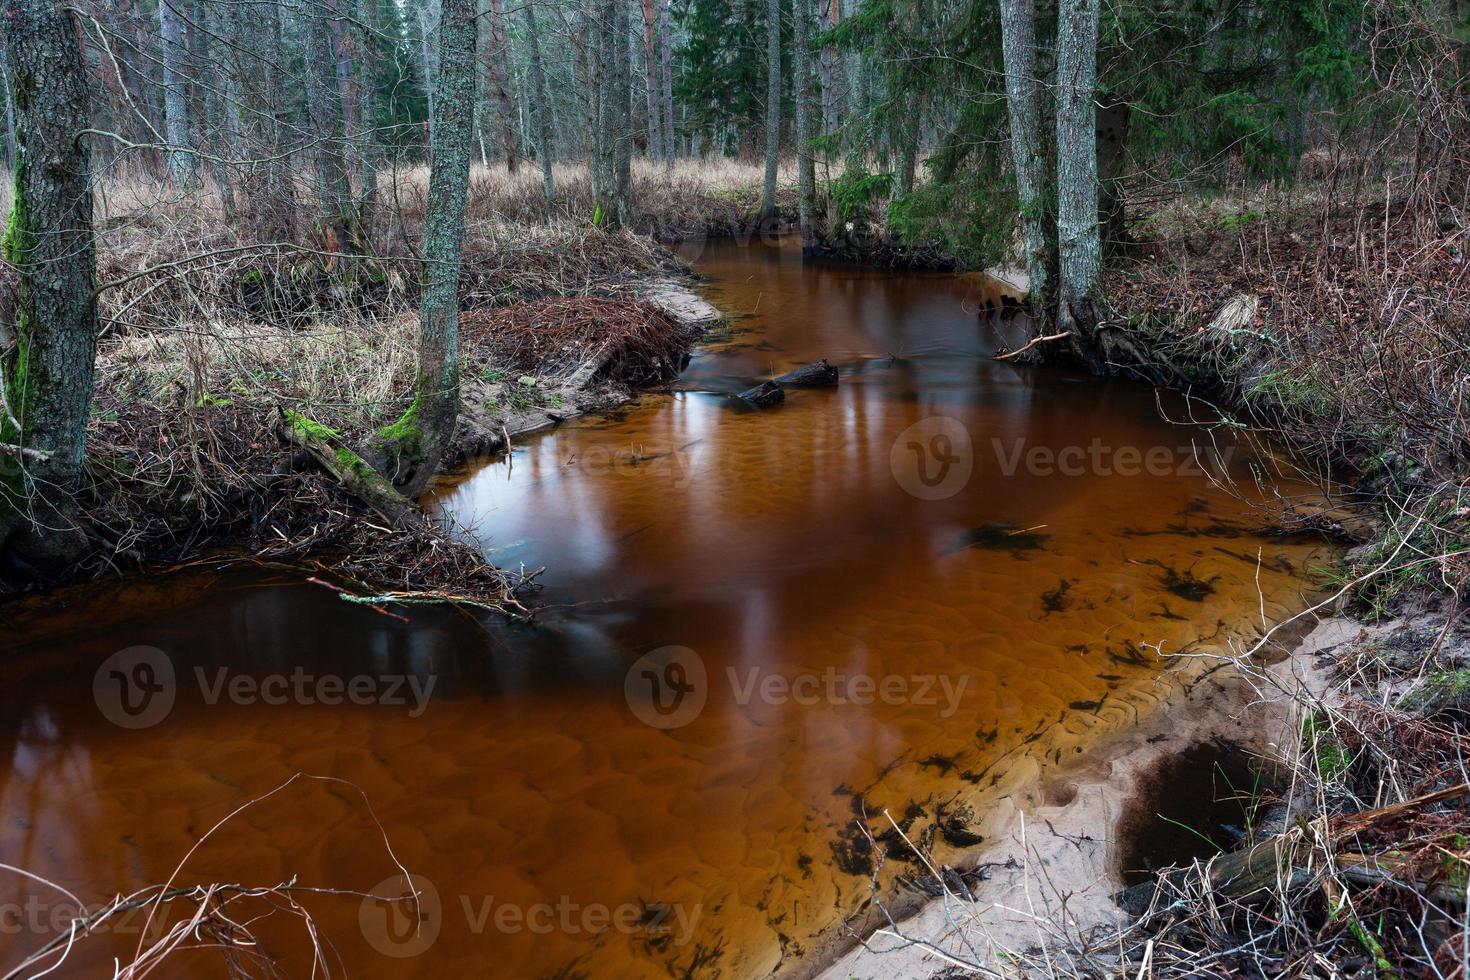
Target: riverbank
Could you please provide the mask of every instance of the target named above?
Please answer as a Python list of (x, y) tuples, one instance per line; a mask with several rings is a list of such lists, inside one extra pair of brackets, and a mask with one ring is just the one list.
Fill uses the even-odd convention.
[[(290, 438), (296, 418), (321, 428), (334, 445), (371, 458), (374, 433), (403, 412), (416, 365), (418, 239), (424, 192), (419, 171), (405, 171), (383, 190), (360, 255), (328, 254), (312, 229), (287, 229), (288, 240), (253, 241), (250, 230), (225, 220), (207, 189), (181, 198), (165, 185), (106, 184), (98, 240), (102, 334), (84, 480), (77, 502), (91, 546), (89, 557), (57, 578), (26, 562), (26, 547), (7, 549), (0, 595), (225, 553), (328, 571), (358, 590), (442, 596), (513, 611), (518, 583), (487, 563), (484, 556), (417, 511), (396, 522), (384, 521)], [(477, 172), (472, 183), (461, 285), (462, 411), (446, 466), (502, 450), (515, 435), (626, 401), (638, 387), (671, 381), (695, 339), (719, 314), (692, 293), (690, 268), (645, 233), (601, 230), (570, 218), (587, 177), (563, 172), (564, 194), (550, 204), (533, 182)], [(686, 167), (639, 173), (668, 220), (651, 232), (692, 235), (747, 220), (746, 172)], [(540, 197), (540, 210), (517, 207)]]
[[(853, 930), (867, 941), (818, 974), (830, 978), (1023, 975), (1280, 975), (1297, 973), (1313, 960), (1389, 975), (1454, 974), (1466, 928), (1464, 890), (1470, 817), (1458, 755), (1465, 745), (1465, 636), (1456, 624), (1470, 569), (1463, 369), (1470, 358), (1462, 229), (1450, 222), (1429, 235), (1413, 210), (1392, 201), (1351, 210), (1312, 189), (1173, 205), (1140, 221), (1131, 250), (1107, 269), (1108, 329), (1127, 331), (1145, 362), (1117, 366), (1190, 392), (1193, 417), (1291, 449), (1288, 473), (1319, 485), (1328, 499), (1361, 517), (1275, 492), (1272, 521), (1355, 545), (1324, 577), (1334, 600), (1317, 611), (1325, 618), (1286, 661), (1268, 669), (1252, 657), (1220, 656), (1203, 699), (1192, 689), (1097, 751), (1076, 773), (1034, 774), (1032, 790), (1003, 799), (995, 819), (1002, 832), (954, 872), (931, 875), (941, 897), (910, 917), (868, 914)], [(1239, 797), (1240, 845), (1208, 840), (1204, 824), (1187, 828), (1201, 849), (1174, 871), (1156, 867), (1123, 898), (1138, 835), (1172, 831), (1154, 812), (1161, 782), (1207, 811), (1210, 788), (1190, 784), (1179, 746), (1226, 741), (1233, 755), (1254, 757), (1260, 781), (1225, 794)], [(1261, 474), (1269, 489), (1283, 474)]]

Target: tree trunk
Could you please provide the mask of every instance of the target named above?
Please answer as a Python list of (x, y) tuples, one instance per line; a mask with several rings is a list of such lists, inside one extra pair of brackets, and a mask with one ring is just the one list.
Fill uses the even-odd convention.
[[(837, 123), (836, 91), (833, 74), (835, 52), (830, 44), (823, 44), (819, 52), (818, 67), (822, 120), (822, 135), (827, 135), (835, 131)], [(820, 30), (824, 32), (837, 25), (840, 15), (837, 0), (819, 0), (819, 24)]]
[(419, 495), (433, 477), (453, 437), (459, 409), (458, 292), (463, 246), (467, 189), (472, 150), (477, 29), (476, 0), (442, 0), (439, 66), (433, 92), (434, 105), (433, 159), (428, 192), (423, 249), (427, 269), (421, 303), (418, 374), (414, 402), (399, 420), (379, 433), (384, 472), (407, 497)]
[(180, 70), (181, 63), (187, 54), (183, 42), (181, 18), (172, 5), (176, 0), (159, 0), (158, 8), (160, 27), (163, 74), (163, 97), (165, 124), (165, 135), (169, 145), (167, 156), (169, 172), (174, 183), (182, 187), (191, 187), (195, 182), (194, 160), (189, 148), (189, 125), (186, 92), (186, 80)]
[(0, 548), (44, 573), (60, 570), (84, 554), (87, 540), (73, 518), (69, 496), (79, 479), (92, 400), (98, 322), (91, 175), (80, 132), (91, 125), (86, 69), (70, 9), (51, 0), (7, 0), (3, 7), (4, 32), (17, 122), (18, 162), (11, 215), (3, 241), (3, 255), (19, 275), (16, 323), (0, 326), (0, 487)]
[(781, 66), (781, 0), (768, 0), (767, 13), (767, 40), (768, 74), (766, 120), (766, 146), (765, 167), (761, 214), (764, 219), (770, 219), (776, 213), (776, 196), (778, 172), (781, 116), (782, 71)]
[(509, 49), (504, 10), (504, 0), (489, 0), (491, 30), (488, 44), (484, 46), (487, 64), (494, 87), (498, 115), (501, 127), (501, 139), (507, 167), (512, 174), (517, 171), (519, 162), (518, 142), (516, 134), (514, 102), (509, 81)]
[(1104, 254), (1114, 254), (1128, 245), (1125, 204), (1119, 180), (1131, 118), (1131, 107), (1127, 102), (1111, 96), (1097, 110), (1097, 145), (1099, 192), (1099, 220)]
[(551, 116), (551, 101), (540, 50), (539, 30), (533, 0), (525, 0), (524, 11), (530, 60), (531, 79), (536, 98), (533, 114), (538, 155), (543, 173), (545, 193), (548, 200), (554, 200), (556, 195), (553, 170), (554, 156)]
[(796, 117), (800, 234), (804, 255), (809, 254), (815, 243), (813, 220), (816, 205), (815, 196), (815, 165), (811, 145), (811, 61), (810, 0), (793, 0), (794, 32), (794, 82), (793, 87)]
[(1047, 308), (1050, 266), (1042, 203), (1042, 190), (1045, 185), (1046, 169), (1041, 140), (1041, 102), (1037, 71), (1034, 0), (1000, 0), (1003, 53), (1012, 160), (1016, 183), (1025, 262), (1034, 307), (1039, 311)]
[(306, 21), (302, 26), (304, 32), (307, 106), (313, 140), (320, 214), (320, 225), (326, 252), (358, 251), (357, 230), (347, 159), (344, 152), (343, 115), (337, 72), (333, 32), (328, 12), (319, 5), (303, 10)]
[(669, 9), (671, 0), (660, 0), (660, 25), (662, 104), (663, 120), (661, 129), (664, 141), (663, 157), (667, 166), (672, 167), (676, 156), (676, 149), (673, 108), (672, 73), (672, 42)]
[(214, 39), (225, 35), (215, 4), (195, 0), (194, 21), (203, 28), (195, 31), (198, 51), (198, 64), (208, 67), (209, 76), (203, 92), (203, 111), (204, 125), (200, 141), (214, 150), (207, 165), (221, 199), (222, 218), (228, 223), (234, 224), (238, 213), (233, 176), (227, 159), (239, 159), (239, 149), (233, 126), (233, 116), (223, 104), (229, 97), (231, 82), (222, 56), (215, 56)]
[(656, 15), (655, 0), (641, 0), (644, 29), (645, 90), (648, 124), (648, 152), (651, 160), (657, 162), (662, 156), (662, 140), (661, 129), (662, 115), (659, 97), (659, 66), (655, 42)]
[(1105, 366), (1096, 342), (1096, 292), (1100, 266), (1095, 105), (1096, 66), (1099, 0), (1062, 0), (1058, 10), (1057, 77), (1057, 174), (1059, 283), (1057, 313), (1058, 330), (1071, 331), (1071, 348), (1092, 371), (1100, 371)]
[(358, 88), (359, 104), (357, 116), (360, 128), (357, 156), (358, 168), (358, 212), (364, 238), (370, 238), (375, 222), (379, 152), (376, 115), (377, 111), (378, 32), (377, 0), (359, 0), (358, 16), (363, 26), (361, 77), (362, 81)]
[(614, 25), (615, 37), (614, 52), (616, 69), (615, 76), (615, 107), (616, 111), (615, 150), (615, 191), (619, 225), (626, 228), (632, 224), (632, 194), (631, 161), (634, 139), (632, 120), (632, 86), (631, 81), (632, 49), (629, 42), (629, 9), (627, 0), (615, 0), (616, 15)]

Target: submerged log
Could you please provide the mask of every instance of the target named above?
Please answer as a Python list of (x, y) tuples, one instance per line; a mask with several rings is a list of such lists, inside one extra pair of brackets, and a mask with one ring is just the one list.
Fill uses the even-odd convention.
[(781, 386), (803, 388), (836, 386), (839, 382), (839, 371), (824, 358), (818, 361), (772, 379)]
[(784, 392), (781, 385), (776, 381), (766, 381), (739, 394), (740, 399), (757, 407), (767, 407), (779, 404), (784, 401)]
[(304, 450), (349, 492), (375, 511), (391, 524), (397, 527), (415, 509), (412, 503), (395, 489), (391, 483), (356, 453), (342, 445), (340, 433), (290, 409), (281, 409), (278, 430), (282, 438)]

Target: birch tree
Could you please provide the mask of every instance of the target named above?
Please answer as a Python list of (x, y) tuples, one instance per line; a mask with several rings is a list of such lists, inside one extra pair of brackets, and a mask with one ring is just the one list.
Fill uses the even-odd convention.
[(1031, 294), (1040, 304), (1047, 295), (1049, 260), (1041, 194), (1046, 180), (1046, 167), (1041, 142), (1041, 99), (1038, 79), (1035, 25), (1035, 0), (999, 0), (1011, 153), (1015, 177), (1025, 262)]
[(414, 400), (401, 418), (379, 434), (384, 473), (409, 497), (417, 495), (428, 485), (452, 440), (459, 411), (458, 291), (462, 256), (468, 178), (472, 151), (477, 33), (476, 0), (442, 0), (439, 65), (433, 88), (432, 160), (423, 245), (426, 270), (420, 310), (419, 359)]
[(1056, 116), (1058, 276), (1057, 329), (1072, 332), (1071, 344), (1091, 368), (1100, 366), (1094, 338), (1096, 289), (1100, 268), (1100, 249), (1095, 104), (1099, 0), (1062, 0), (1058, 9), (1056, 84)]
[(91, 125), (85, 65), (71, 8), (51, 0), (8, 0), (3, 6), (3, 29), (16, 116), (17, 158), (12, 209), (3, 242), (4, 259), (18, 272), (18, 309), (13, 323), (0, 324), (0, 542), (0, 546), (43, 572), (58, 571), (86, 551), (86, 537), (65, 509), (80, 476), (93, 391), (98, 323), (90, 157), (80, 133)]

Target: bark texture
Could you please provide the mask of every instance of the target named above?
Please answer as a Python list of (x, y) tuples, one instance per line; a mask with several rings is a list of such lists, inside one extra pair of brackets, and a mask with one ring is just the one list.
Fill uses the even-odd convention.
[(45, 574), (81, 556), (87, 545), (65, 502), (79, 480), (93, 389), (98, 317), (95, 299), (96, 263), (92, 232), (93, 208), (89, 155), (78, 134), (91, 124), (86, 71), (71, 10), (51, 0), (7, 0), (2, 10), (16, 116), (18, 161), (12, 210), (3, 242), (4, 257), (19, 273), (18, 314), (14, 327), (0, 326), (4, 402), (0, 412), (0, 545)]
[(1033, 301), (1039, 309), (1044, 307), (1050, 286), (1049, 279), (1050, 260), (1045, 225), (1042, 191), (1045, 184), (1046, 169), (1041, 137), (1041, 100), (1036, 68), (1035, 0), (1000, 0), (1003, 53), (1012, 160), (1015, 173), (1024, 256)]
[(462, 256), (467, 186), (472, 152), (477, 29), (476, 0), (443, 0), (438, 70), (433, 91), (434, 108), (433, 151), (423, 249), (427, 269), (422, 297), (418, 373), (415, 399), (403, 417), (380, 433), (384, 472), (405, 495), (413, 498), (428, 485), (452, 439), (459, 409), (458, 290)]
[(1096, 342), (1096, 292), (1100, 267), (1100, 249), (1095, 101), (1099, 0), (1062, 0), (1058, 10), (1057, 68), (1056, 99), (1058, 275), (1057, 327), (1072, 332), (1070, 343), (1083, 362), (1095, 372), (1105, 367)]
[(509, 79), (508, 57), (509, 49), (505, 20), (504, 0), (489, 0), (490, 24), (489, 43), (484, 46), (489, 74), (493, 86), (501, 132), (502, 147), (509, 172), (515, 173), (519, 163), (519, 156), (515, 125), (515, 109)]

